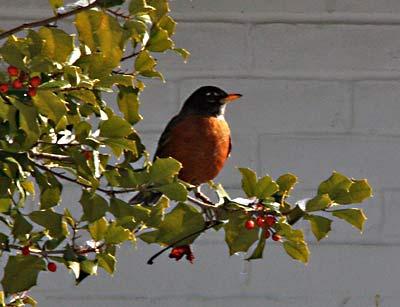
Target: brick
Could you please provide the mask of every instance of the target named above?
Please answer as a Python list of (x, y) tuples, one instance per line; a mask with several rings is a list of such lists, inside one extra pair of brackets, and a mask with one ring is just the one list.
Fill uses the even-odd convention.
[(369, 0), (337, 0), (334, 7), (336, 12), (343, 12), (366, 13), (396, 13), (400, 12), (400, 3), (395, 0), (383, 0), (379, 1)]
[(307, 71), (317, 72), (324, 71), (366, 71), (370, 70), (383, 71), (391, 71), (400, 69), (400, 62), (398, 56), (400, 48), (400, 42), (392, 39), (400, 34), (400, 28), (395, 26), (337, 25), (293, 25), (272, 24), (256, 26), (252, 38), (255, 60), (255, 69), (276, 70), (288, 72)]
[(219, 0), (220, 1), (206, 0), (194, 0), (190, 1), (180, 0), (171, 1), (171, 6), (172, 12), (184, 15), (186, 13), (209, 13), (225, 15), (231, 13), (239, 13), (245, 16), (262, 13), (285, 12), (307, 13), (312, 12), (320, 12), (325, 10), (325, 5), (323, 1), (313, 0), (302, 0), (298, 1), (286, 0), (271, 0), (267, 1), (261, 0), (249, 0), (245, 2), (241, 1)]
[(159, 54), (154, 55), (159, 60), (160, 70), (167, 72), (166, 77), (170, 74), (176, 74), (175, 70), (182, 71), (206, 71), (231, 70), (238, 69), (242, 70), (249, 69), (250, 61), (248, 54), (247, 38), (248, 30), (247, 26), (234, 24), (214, 23), (189, 23), (181, 22), (177, 28), (177, 33), (174, 39), (178, 47), (183, 47), (187, 49), (191, 52), (191, 56), (187, 64), (183, 64), (181, 57), (168, 53), (167, 55)]
[(400, 122), (398, 116), (400, 112), (399, 95), (400, 95), (399, 82), (385, 82), (371, 81), (369, 82), (360, 82), (355, 84), (354, 91), (354, 130), (371, 134), (400, 134)]
[(385, 191), (384, 196), (384, 213), (383, 234), (383, 240), (391, 242), (400, 242), (400, 231), (398, 225), (398, 219), (400, 212), (400, 192), (395, 190), (391, 191)]
[(351, 115), (350, 94), (350, 86), (344, 82), (314, 81), (296, 81), (252, 79), (194, 79), (185, 81), (181, 85), (181, 103), (185, 100), (194, 89), (203, 85), (214, 85), (219, 86), (227, 91), (237, 92), (244, 94), (242, 98), (228, 107), (226, 113), (226, 117), (230, 124), (232, 131), (239, 133), (245, 133), (249, 134), (262, 133), (311, 132), (315, 131), (338, 132), (345, 132), (350, 126)]
[(398, 177), (400, 160), (395, 153), (400, 151), (400, 145), (396, 139), (388, 138), (359, 137), (355, 136), (313, 136), (295, 137), (273, 136), (263, 135), (260, 139), (260, 155), (262, 172), (271, 174), (275, 177), (285, 172), (291, 172), (298, 175), (302, 188), (311, 188), (316, 189), (318, 184), (330, 176), (331, 172), (335, 170), (349, 176), (357, 178), (367, 178), (374, 189), (382, 187), (399, 187)]
[[(161, 256), (153, 266), (146, 266), (145, 261), (160, 248), (140, 243), (138, 251), (126, 247), (118, 251), (119, 257), (118, 269), (113, 278), (101, 273), (98, 277), (86, 280), (78, 287), (72, 286), (72, 282), (67, 282), (64, 274), (41, 274), (40, 285), (34, 293), (39, 301), (44, 297), (59, 299), (61, 304), (66, 304), (66, 300), (77, 302), (96, 300), (107, 300), (111, 302), (144, 300), (144, 302), (161, 299), (168, 303), (168, 298), (175, 299), (181, 298), (202, 299), (206, 302), (224, 297), (233, 304), (247, 298), (264, 299), (275, 306), (309, 306), (316, 306), (325, 298), (330, 304), (320, 304), (319, 306), (340, 306), (339, 302), (349, 297), (374, 297), (377, 293), (384, 297), (398, 297), (398, 286), (400, 270), (398, 263), (399, 246), (328, 245), (324, 244), (310, 246), (312, 255), (308, 266), (292, 261), (285, 253), (280, 245), (274, 244), (268, 245), (264, 259), (245, 264), (240, 256), (228, 257), (226, 249), (222, 244), (204, 244), (194, 246), (197, 259), (193, 266), (188, 263), (171, 261), (166, 255)], [(64, 289), (50, 291), (52, 283), (59, 282), (54, 279), (64, 282)], [(303, 304), (296, 304), (296, 298), (300, 298)], [(238, 302), (235, 306), (244, 306)]]
[(160, 130), (164, 128), (172, 117), (177, 113), (179, 104), (176, 94), (176, 90), (173, 82), (163, 83), (158, 80), (153, 81), (149, 80), (145, 80), (146, 87), (140, 97), (140, 113), (143, 117), (142, 121), (138, 123), (135, 127), (139, 132), (149, 130)]

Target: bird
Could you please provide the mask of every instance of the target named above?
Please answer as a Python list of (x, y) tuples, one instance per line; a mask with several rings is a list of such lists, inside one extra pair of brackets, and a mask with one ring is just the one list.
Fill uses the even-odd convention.
[[(232, 147), (230, 128), (225, 118), (225, 110), (227, 105), (243, 96), (237, 93), (228, 93), (221, 89), (215, 86), (202, 86), (196, 90), (187, 98), (178, 114), (171, 119), (166, 126), (160, 137), (154, 157), (153, 161), (158, 158), (165, 158), (172, 157), (181, 163), (182, 167), (178, 175), (179, 179), (197, 187), (213, 179), (219, 174), (230, 154)], [(155, 203), (160, 197), (162, 193), (152, 192), (140, 192), (131, 199), (130, 203), (133, 204), (143, 203), (148, 204)]]

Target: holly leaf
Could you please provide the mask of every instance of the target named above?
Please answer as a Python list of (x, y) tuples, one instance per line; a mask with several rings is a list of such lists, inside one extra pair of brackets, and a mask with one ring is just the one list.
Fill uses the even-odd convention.
[(257, 183), (257, 176), (255, 172), (248, 168), (238, 168), (242, 175), (242, 178), (241, 182), (243, 191), (246, 193), (247, 197), (251, 197), (256, 196), (257, 190), (256, 191)]
[(295, 175), (288, 173), (289, 174), (285, 174), (279, 177), (276, 182), (278, 184), (279, 188), (278, 194), (280, 195), (284, 195), (285, 193), (287, 196), (296, 184), (297, 182), (297, 178)]
[(132, 235), (130, 231), (121, 226), (119, 226), (114, 222), (115, 223), (111, 223), (106, 232), (104, 238), (105, 242), (109, 244), (118, 244), (128, 240), (132, 239)]
[(37, 285), (37, 279), (38, 275), (41, 270), (45, 270), (46, 266), (45, 260), (40, 257), (32, 255), (25, 256), (21, 255), (15, 256), (10, 256), (4, 269), (4, 275), (1, 283), (6, 294), (16, 294), (16, 293), (28, 290), (33, 286)]
[(334, 200), (336, 203), (345, 205), (346, 204), (360, 203), (364, 201), (366, 199), (372, 196), (372, 189), (368, 183), (369, 182), (365, 179), (361, 180), (354, 180), (350, 186), (348, 191), (342, 191), (337, 193)]
[(313, 215), (305, 215), (304, 219), (309, 221), (310, 223), (312, 232), (317, 240), (319, 241), (327, 236), (331, 229), (332, 220), (329, 219), (321, 216)]
[(83, 219), (86, 220), (91, 223), (103, 217), (108, 209), (108, 205), (106, 200), (100, 196), (96, 194), (92, 194), (87, 191), (84, 190), (81, 197), (80, 202), (82, 206), (84, 214)]
[(64, 0), (49, 0), (49, 2), (53, 9), (55, 10), (63, 6), (64, 4)]
[(51, 210), (43, 210), (39, 211), (33, 211), (33, 212), (29, 214), (29, 218), (35, 223), (43, 227), (49, 231), (50, 236), (54, 237), (58, 237), (62, 235), (63, 234), (63, 230), (62, 219), (63, 215), (56, 213)]
[(29, 233), (30, 233), (33, 228), (33, 227), (21, 214), (17, 214), (14, 221), (14, 225), (12, 231), (13, 236), (16, 237)]
[(61, 30), (57, 28), (49, 27), (43, 27), (37, 32), (43, 41), (42, 54), (55, 62), (62, 63), (66, 62), (70, 55), (74, 49), (74, 37)]
[(139, 101), (137, 91), (131, 87), (126, 87), (120, 86), (120, 90), (118, 94), (118, 98), (117, 100), (120, 111), (124, 114), (124, 119), (132, 125), (133, 125), (140, 121), (142, 117), (139, 113)]
[(161, 192), (165, 195), (171, 200), (180, 201), (186, 201), (188, 192), (187, 191), (184, 185), (178, 182), (172, 182), (174, 183), (166, 184), (156, 189)]
[(105, 270), (108, 273), (112, 275), (114, 273), (116, 264), (116, 259), (113, 255), (105, 253), (95, 255), (99, 266)]
[(284, 243), (283, 241), (283, 246), (287, 254), (294, 259), (299, 261), (303, 263), (307, 263), (309, 258), (309, 254), (310, 254), (307, 244), (305, 242), (285, 241)]
[(104, 218), (99, 219), (88, 226), (89, 232), (94, 241), (99, 241), (103, 239), (106, 232), (108, 228), (108, 224), (107, 220), (103, 217)]
[(344, 191), (348, 191), (349, 188), (352, 183), (352, 181), (347, 177), (337, 172), (333, 172), (333, 174), (326, 180), (321, 183), (318, 188), (318, 195), (328, 194), (329, 195), (331, 199), (335, 200), (336, 197), (338, 193), (342, 193)]
[(256, 228), (249, 230), (244, 227), (245, 223), (249, 218), (247, 215), (235, 213), (237, 214), (231, 214), (229, 218), (229, 222), (224, 225), (225, 235), (225, 240), (228, 244), (230, 256), (238, 252), (247, 252), (248, 250), (258, 238), (258, 228)]
[(323, 194), (315, 197), (310, 200), (307, 201), (306, 206), (306, 211), (309, 212), (322, 210), (326, 209), (331, 206), (331, 205), (333, 202), (330, 198), (328, 194)]
[(123, 138), (127, 136), (133, 132), (133, 130), (131, 126), (127, 121), (122, 118), (118, 116), (113, 116), (106, 120), (101, 122), (99, 126), (100, 126), (100, 136), (108, 138)]
[(338, 218), (342, 219), (346, 221), (356, 228), (360, 230), (360, 232), (362, 232), (364, 223), (367, 219), (367, 218), (361, 209), (357, 209), (351, 208), (353, 209), (346, 209), (336, 210), (332, 212), (332, 215)]
[(34, 105), (35, 105), (40, 113), (53, 121), (56, 126), (59, 121), (65, 115), (67, 111), (66, 107), (65, 102), (61, 99), (55, 94), (50, 91), (43, 91), (39, 90), (33, 98)]
[(157, 158), (154, 162), (150, 168), (149, 172), (150, 176), (150, 181), (156, 183), (168, 183), (172, 181), (173, 177), (177, 175), (179, 172), (182, 166), (182, 164), (176, 160), (172, 158)]
[(279, 190), (279, 186), (274, 182), (270, 176), (264, 176), (258, 180), (255, 190), (256, 190), (256, 197), (259, 199), (265, 199), (269, 197)]

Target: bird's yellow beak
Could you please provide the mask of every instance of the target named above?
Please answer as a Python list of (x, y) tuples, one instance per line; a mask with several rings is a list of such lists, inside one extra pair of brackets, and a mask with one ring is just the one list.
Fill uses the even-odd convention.
[(229, 103), (230, 103), (240, 98), (241, 97), (243, 96), (240, 94), (234, 93), (230, 93), (232, 94), (228, 94), (227, 97), (223, 98), (222, 101), (222, 102), (226, 104)]

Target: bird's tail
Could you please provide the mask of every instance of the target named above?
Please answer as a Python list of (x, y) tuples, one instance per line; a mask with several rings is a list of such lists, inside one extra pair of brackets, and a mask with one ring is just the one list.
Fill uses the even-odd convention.
[(156, 204), (159, 200), (161, 198), (162, 194), (161, 192), (147, 191), (145, 192), (140, 192), (133, 196), (133, 197), (129, 202), (129, 204), (134, 205), (140, 204), (147, 205), (152, 205)]

